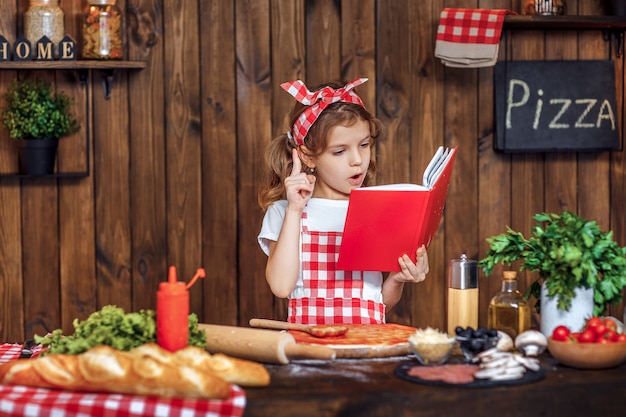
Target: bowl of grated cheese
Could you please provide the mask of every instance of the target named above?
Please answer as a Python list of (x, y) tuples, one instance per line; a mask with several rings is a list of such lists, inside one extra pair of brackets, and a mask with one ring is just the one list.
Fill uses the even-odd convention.
[(455, 344), (455, 337), (450, 337), (447, 333), (428, 327), (425, 329), (419, 329), (414, 333), (408, 339), (411, 350), (419, 362), (423, 365), (440, 365), (445, 363), (448, 359)]

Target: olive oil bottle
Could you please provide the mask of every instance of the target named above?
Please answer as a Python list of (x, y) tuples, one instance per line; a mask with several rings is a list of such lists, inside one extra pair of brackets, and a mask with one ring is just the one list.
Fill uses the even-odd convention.
[(514, 339), (519, 334), (530, 329), (531, 317), (530, 306), (528, 302), (520, 292), (517, 287), (517, 273), (514, 271), (505, 271), (503, 274), (502, 287), (501, 291), (492, 298), (488, 307), (488, 328), (493, 328), (505, 332)]

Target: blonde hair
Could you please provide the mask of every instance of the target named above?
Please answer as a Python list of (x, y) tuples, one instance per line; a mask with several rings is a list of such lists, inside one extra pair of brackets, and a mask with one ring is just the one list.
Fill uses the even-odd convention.
[[(382, 123), (363, 107), (357, 104), (342, 102), (337, 102), (330, 105), (323, 111), (310, 129), (305, 139), (306, 150), (302, 147), (302, 151), (308, 150), (307, 155), (314, 157), (319, 156), (327, 146), (327, 138), (331, 129), (336, 126), (351, 126), (360, 121), (365, 121), (369, 123), (371, 140), (370, 146), (375, 149), (376, 141), (382, 130)], [(293, 164), (292, 157), (292, 150), (298, 146), (284, 133), (272, 139), (268, 145), (264, 155), (265, 168), (261, 177), (261, 184), (258, 194), (258, 203), (264, 211), (274, 202), (285, 198), (284, 179), (291, 174)], [(374, 151), (363, 184), (363, 186), (371, 185), (375, 183), (376, 168)], [(290, 128), (307, 106), (296, 102), (290, 116)], [(346, 83), (332, 83), (326, 84), (334, 88), (342, 88)]]

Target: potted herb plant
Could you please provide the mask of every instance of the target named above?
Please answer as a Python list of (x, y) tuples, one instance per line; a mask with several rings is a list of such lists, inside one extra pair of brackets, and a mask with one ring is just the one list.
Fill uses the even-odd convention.
[[(626, 284), (626, 247), (620, 247), (613, 239), (613, 232), (602, 232), (596, 222), (585, 219), (567, 211), (560, 214), (543, 212), (532, 217), (537, 223), (533, 228), (528, 239), (523, 234), (508, 227), (507, 232), (486, 239), (490, 245), (485, 257), (478, 262), (487, 277), (491, 272), (496, 264), (510, 265), (514, 262), (520, 261), (520, 271), (538, 272), (538, 276), (525, 293), (526, 299), (533, 295), (537, 301), (535, 305), (537, 312), (541, 314), (541, 329), (544, 334), (550, 334), (556, 322), (566, 320), (567, 314), (575, 306), (578, 294), (586, 290), (591, 291), (590, 300), (591, 307), (588, 316), (592, 314), (596, 316), (601, 315), (609, 304), (618, 304), (622, 299), (622, 291)], [(548, 317), (549, 302), (554, 303), (558, 318)], [(570, 328), (582, 327), (581, 318), (576, 317)]]
[(20, 169), (22, 173), (37, 175), (52, 173), (59, 139), (64, 136), (73, 134), (79, 130), (80, 126), (71, 110), (72, 99), (63, 92), (53, 92), (53, 86), (47, 81), (36, 79), (26, 79), (20, 80), (14, 79), (3, 96), (4, 104), (1, 111), (3, 124), (8, 131), (10, 138), (16, 140), (20, 159)]

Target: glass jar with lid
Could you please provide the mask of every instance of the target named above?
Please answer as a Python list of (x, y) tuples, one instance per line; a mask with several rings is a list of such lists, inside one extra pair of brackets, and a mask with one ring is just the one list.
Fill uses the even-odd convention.
[(59, 5), (59, 0), (30, 0), (29, 7), (24, 15), (24, 35), (29, 41), (34, 51), (37, 42), (45, 35), (54, 45), (53, 52), (56, 58), (59, 44), (65, 35), (64, 30), (64, 15), (63, 11)]
[(82, 59), (123, 59), (123, 15), (115, 0), (88, 0), (83, 12), (82, 21)]

